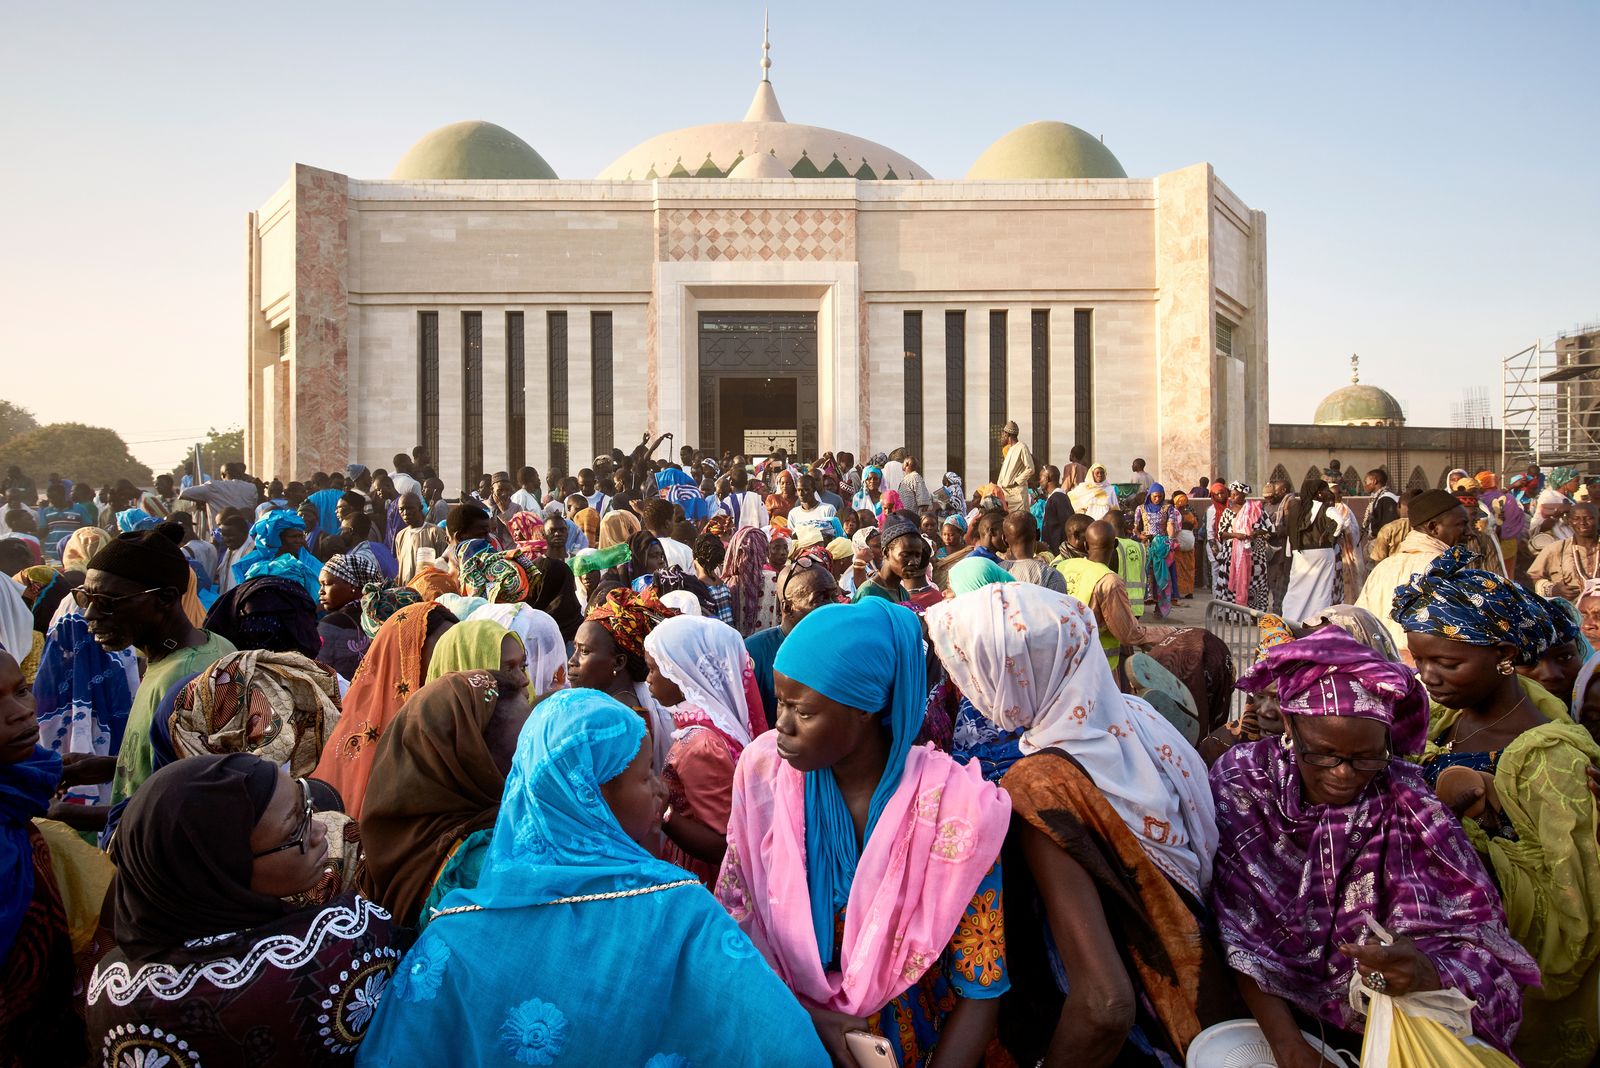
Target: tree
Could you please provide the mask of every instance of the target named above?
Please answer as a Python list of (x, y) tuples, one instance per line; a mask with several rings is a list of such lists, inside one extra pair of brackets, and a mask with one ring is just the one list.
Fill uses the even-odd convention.
[(0, 446), (17, 437), (38, 428), (37, 420), (31, 411), (9, 401), (0, 400)]
[(99, 486), (125, 478), (140, 486), (149, 486), (154, 482), (151, 470), (132, 456), (120, 436), (112, 429), (76, 423), (56, 423), (39, 427), (0, 445), (0, 470), (16, 465), (43, 487), (50, 473), (55, 473), (66, 478)]
[[(232, 461), (244, 461), (243, 428), (238, 426), (221, 431), (214, 427), (208, 428), (207, 435), (200, 443), (206, 468), (205, 475), (215, 477), (223, 464)], [(181, 477), (192, 455), (192, 447), (172, 470), (173, 477)]]

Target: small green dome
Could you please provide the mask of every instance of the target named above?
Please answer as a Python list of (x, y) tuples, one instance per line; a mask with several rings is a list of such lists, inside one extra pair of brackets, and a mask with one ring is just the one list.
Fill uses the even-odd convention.
[(1337, 426), (1404, 426), (1405, 416), (1400, 404), (1394, 397), (1382, 389), (1371, 385), (1353, 384), (1341, 388), (1328, 395), (1317, 407), (1314, 417), (1314, 424)]
[(1127, 177), (1125, 170), (1111, 151), (1098, 139), (1078, 127), (1056, 121), (1037, 121), (1017, 128), (990, 145), (966, 174), (967, 179), (1074, 179), (1095, 178), (1118, 179)]
[(430, 180), (479, 179), (495, 180), (556, 179), (557, 175), (537, 151), (516, 135), (500, 126), (482, 121), (464, 121), (439, 128), (421, 138), (407, 151), (389, 176), (394, 179)]

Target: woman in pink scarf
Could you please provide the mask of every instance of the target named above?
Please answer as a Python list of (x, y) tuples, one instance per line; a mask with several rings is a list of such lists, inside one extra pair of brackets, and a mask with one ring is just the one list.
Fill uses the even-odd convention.
[(913, 612), (879, 597), (856, 604), (823, 606), (806, 616), (785, 639), (775, 663), (778, 727), (747, 746), (736, 770), (728, 843), (716, 894), (778, 974), (812, 1014), (819, 1035), (837, 1063), (851, 1064), (844, 1034), (869, 1030), (896, 1048), (902, 1066), (927, 1064), (937, 1044), (940, 1064), (978, 1065), (996, 1026), (999, 996), (1008, 990), (999, 855), (1012, 810), (1004, 791), (984, 781), (976, 765), (962, 766), (931, 746), (913, 747), (927, 696), (921, 625)]
[(643, 640), (651, 696), (671, 715), (676, 731), (661, 775), (669, 795), (669, 809), (663, 828), (669, 840), (664, 858), (698, 875), (708, 887), (714, 885), (725, 850), (735, 764), (755, 735), (765, 731), (764, 708), (757, 688), (753, 663), (737, 630), (715, 619), (696, 616), (680, 616), (660, 622)]
[(1248, 500), (1252, 487), (1236, 480), (1228, 486), (1229, 498), (1226, 508), (1219, 515), (1216, 526), (1219, 553), (1217, 574), (1220, 581), (1214, 590), (1216, 598), (1262, 611), (1270, 609), (1270, 589), (1267, 581), (1265, 552), (1256, 552), (1258, 542), (1264, 543), (1271, 530), (1265, 529), (1262, 502)]

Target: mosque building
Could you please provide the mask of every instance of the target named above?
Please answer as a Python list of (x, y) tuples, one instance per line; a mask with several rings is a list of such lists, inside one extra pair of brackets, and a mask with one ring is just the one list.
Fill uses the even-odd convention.
[(531, 466), (568, 474), (614, 447), (629, 451), (647, 431), (716, 452), (853, 451), (858, 457), (905, 445), (932, 475), (955, 469), (970, 487), (991, 479), (999, 463), (998, 427), (1014, 419), (1040, 462), (1064, 463), (1076, 443), (1120, 478), (1135, 457), (1184, 485), (1220, 470), (1259, 480), (1268, 462), (1265, 221), (1201, 163), (1154, 177), (1131, 178), (1101, 139), (1061, 121), (1030, 122), (995, 141), (960, 179), (936, 178), (910, 156), (852, 134), (788, 121), (778, 101), (764, 41), (761, 79), (743, 119), (664, 132), (624, 152), (594, 179), (560, 178), (534, 147), (490, 122), (460, 122), (423, 136), (384, 179), (356, 178), (297, 163), (288, 182), (249, 217), (247, 462), (262, 477), (299, 478), (423, 446), (452, 490), (481, 471)]

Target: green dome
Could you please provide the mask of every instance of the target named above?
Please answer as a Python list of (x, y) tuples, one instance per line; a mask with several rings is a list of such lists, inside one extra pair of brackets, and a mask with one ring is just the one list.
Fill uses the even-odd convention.
[(424, 136), (407, 151), (389, 176), (394, 179), (430, 180), (479, 179), (495, 180), (556, 179), (557, 175), (537, 151), (516, 135), (498, 125), (481, 121), (465, 121), (442, 127)]
[(1352, 384), (1341, 388), (1328, 395), (1317, 407), (1313, 422), (1318, 425), (1347, 426), (1403, 426), (1405, 421), (1405, 415), (1398, 401), (1386, 391), (1371, 385)]
[(1125, 170), (1111, 151), (1098, 139), (1078, 127), (1056, 121), (1038, 121), (1019, 127), (990, 145), (966, 174), (967, 179), (1074, 179), (1095, 178), (1118, 179), (1127, 177)]

